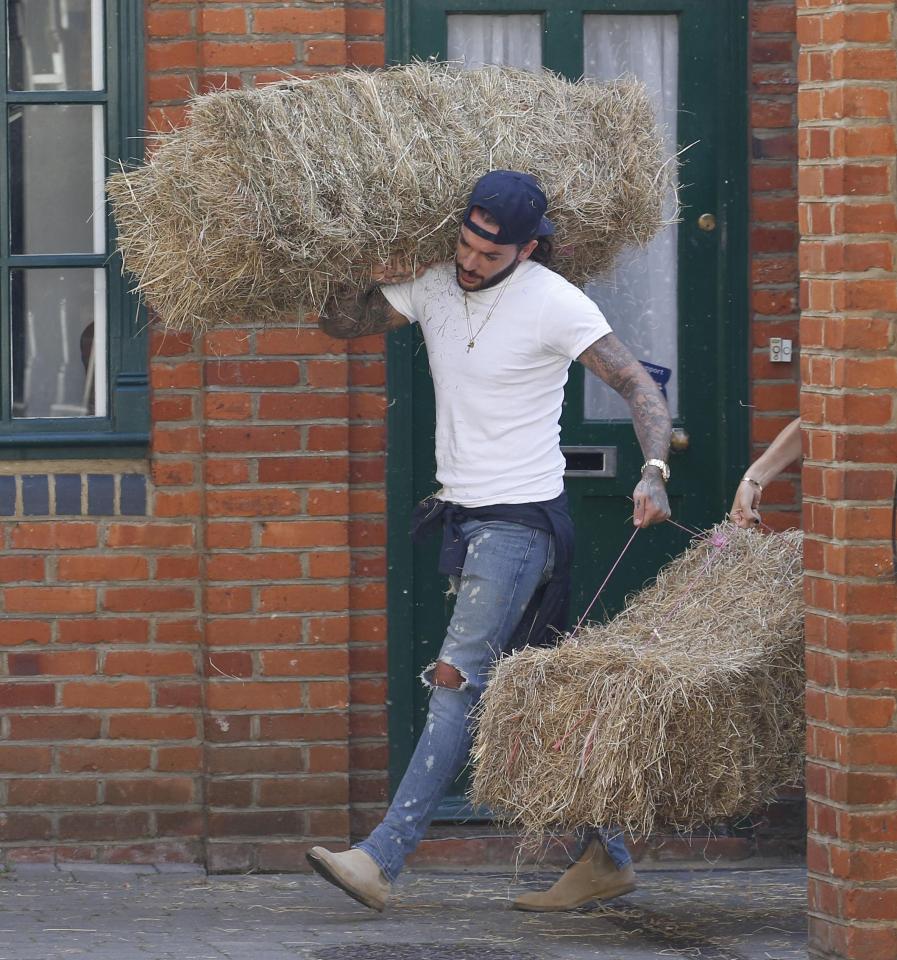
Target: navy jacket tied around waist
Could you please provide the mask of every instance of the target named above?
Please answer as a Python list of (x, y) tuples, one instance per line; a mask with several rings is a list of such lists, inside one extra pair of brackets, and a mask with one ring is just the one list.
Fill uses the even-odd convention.
[(547, 532), (554, 537), (555, 560), (552, 575), (548, 582), (536, 591), (507, 647), (505, 653), (526, 645), (553, 645), (567, 629), (574, 541), (574, 527), (568, 511), (566, 492), (551, 501), (517, 504), (498, 504), (481, 507), (467, 507), (431, 496), (420, 502), (413, 511), (411, 522), (411, 534), (413, 542), (419, 542), (442, 525), (442, 539), (438, 569), (445, 576), (461, 576), (468, 545), (460, 526), (467, 520), (512, 522)]

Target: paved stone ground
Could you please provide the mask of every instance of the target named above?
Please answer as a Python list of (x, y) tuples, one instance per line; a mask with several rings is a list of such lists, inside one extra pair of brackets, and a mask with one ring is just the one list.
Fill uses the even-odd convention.
[(555, 874), (408, 871), (400, 882), (395, 898), (383, 915), (365, 909), (314, 875), (205, 876), (198, 868), (82, 866), (58, 869), (40, 865), (21, 865), (0, 877), (0, 960), (285, 960), (644, 960), (802, 960), (806, 957), (805, 872), (797, 868), (640, 871), (638, 891), (609, 905), (560, 915), (534, 915), (509, 910), (509, 900), (523, 889), (544, 886)]

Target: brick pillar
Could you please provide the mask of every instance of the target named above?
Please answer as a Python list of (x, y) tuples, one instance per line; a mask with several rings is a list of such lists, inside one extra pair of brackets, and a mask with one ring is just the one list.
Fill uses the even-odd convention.
[(897, 591), (890, 559), (890, 504), (897, 460), (897, 359), (895, 355), (897, 301), (895, 172), (895, 14), (892, 0), (860, 3), (799, 0), (800, 80), (800, 194), (802, 297), (802, 417), (807, 425), (803, 476), (807, 615), (809, 880), (810, 938), (812, 956), (853, 960), (892, 960), (897, 954), (897, 755)]
[(206, 734), (210, 869), (298, 869), (311, 842), (345, 843), (348, 839), (349, 439), (346, 346), (330, 340), (313, 326), (264, 328), (240, 327), (210, 332), (205, 338), (205, 469), (207, 512)]

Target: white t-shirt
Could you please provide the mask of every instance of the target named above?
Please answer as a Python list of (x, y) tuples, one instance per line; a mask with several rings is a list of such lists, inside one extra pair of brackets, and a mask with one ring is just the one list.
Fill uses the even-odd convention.
[[(467, 293), (458, 286), (453, 262), (436, 265), (415, 281), (380, 287), (390, 304), (410, 321), (420, 323), (427, 348), (436, 401), (436, 455), (439, 498), (472, 507), (503, 503), (542, 502), (562, 493), (565, 462), (559, 446), (559, 422), (569, 365), (590, 345), (611, 331), (601, 311), (584, 293), (548, 268), (527, 259), (505, 280), (493, 288)], [(476, 345), (467, 350), (472, 336)]]

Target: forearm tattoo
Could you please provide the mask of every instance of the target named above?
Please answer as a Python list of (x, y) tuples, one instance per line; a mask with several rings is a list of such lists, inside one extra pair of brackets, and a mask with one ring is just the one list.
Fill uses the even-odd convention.
[(628, 402), (632, 416), (634, 428), (645, 458), (667, 460), (671, 431), (671, 420), (666, 403), (659, 389), (642, 365), (614, 334), (608, 334), (587, 348), (578, 359), (592, 372), (608, 384)]
[(335, 338), (353, 338), (385, 332), (394, 324), (395, 314), (391, 306), (378, 286), (373, 286), (365, 290), (346, 285), (337, 288), (330, 296), (320, 314), (319, 324), (326, 333)]

